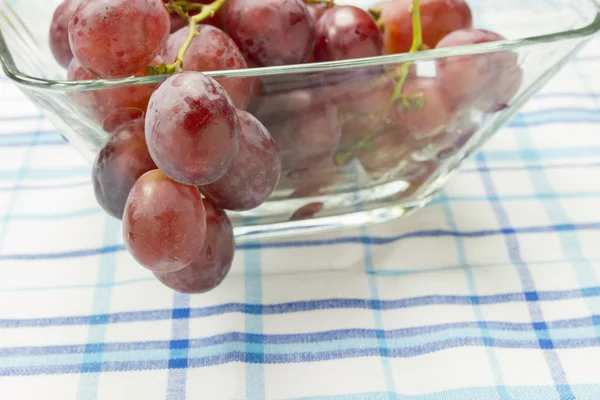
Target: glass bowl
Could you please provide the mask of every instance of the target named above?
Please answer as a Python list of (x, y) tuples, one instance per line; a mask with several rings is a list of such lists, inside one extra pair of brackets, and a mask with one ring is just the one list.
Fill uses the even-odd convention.
[[(230, 213), (238, 241), (316, 231), (382, 221), (402, 216), (427, 204), (452, 174), (520, 109), (600, 28), (600, 9), (596, 0), (470, 0), (475, 27), (495, 31), (508, 39), (497, 42), (345, 61), (228, 71), (208, 72), (209, 76), (225, 79), (248, 79), (256, 87), (262, 86), (262, 94), (252, 101), (249, 108), (270, 130), (281, 150), (284, 170), (278, 187), (266, 204), (248, 212)], [(116, 90), (141, 91), (164, 80), (165, 76), (137, 77), (116, 80), (66, 81), (66, 71), (55, 62), (48, 45), (49, 24), (57, 1), (21, 0), (0, 0), (0, 58), (5, 72), (40, 109), (74, 147), (91, 162), (107, 138), (99, 113), (102, 96)], [(409, 73), (401, 96), (390, 108), (388, 100), (398, 85), (402, 70)], [(337, 1), (367, 8), (371, 1)], [(455, 71), (443, 80), (442, 67)]]

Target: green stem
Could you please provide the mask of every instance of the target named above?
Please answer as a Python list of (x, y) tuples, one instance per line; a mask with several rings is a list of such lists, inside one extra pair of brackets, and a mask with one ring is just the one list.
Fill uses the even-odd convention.
[[(197, 24), (207, 18), (212, 17), (227, 0), (216, 0), (208, 5), (196, 4), (181, 0), (169, 0), (167, 6), (169, 10), (174, 11), (183, 18), (187, 20), (189, 29), (189, 33), (185, 41), (182, 45), (177, 54), (175, 61), (169, 65), (165, 63), (158, 66), (149, 66), (147, 69), (147, 75), (167, 74), (171, 74), (182, 71), (183, 65), (183, 59), (195, 36), (197, 36)], [(197, 15), (189, 16), (186, 11), (199, 9), (201, 11)]]
[[(382, 122), (385, 122), (386, 118), (381, 118), (379, 123), (364, 136), (350, 149), (342, 152), (338, 152), (335, 156), (335, 160), (338, 165), (343, 165), (352, 158), (357, 151), (368, 146), (372, 142), (373, 138), (378, 132), (381, 127)], [(410, 11), (412, 15), (413, 27), (413, 37), (411, 47), (409, 52), (414, 52), (419, 51), (422, 45), (422, 31), (420, 15), (420, 0), (413, 0)], [(410, 67), (414, 62), (409, 62), (402, 64), (399, 68), (399, 79), (395, 86), (392, 97), (384, 110), (382, 114), (387, 116), (396, 101), (402, 97), (402, 91), (408, 76)]]
[(304, 3), (309, 4), (323, 4), (329, 6), (334, 6), (334, 0), (304, 0)]
[(185, 20), (187, 20), (188, 17), (184, 9), (181, 7), (180, 2), (176, 2), (175, 0), (168, 0), (167, 9), (170, 12), (176, 12), (179, 16)]
[(175, 73), (181, 71), (183, 64), (183, 59), (190, 46), (193, 39), (197, 34), (196, 27), (198, 23), (207, 18), (212, 17), (227, 0), (217, 0), (207, 5), (201, 5), (201, 9), (200, 13), (188, 18), (189, 35), (178, 52), (175, 62), (169, 66), (169, 69), (173, 68)]

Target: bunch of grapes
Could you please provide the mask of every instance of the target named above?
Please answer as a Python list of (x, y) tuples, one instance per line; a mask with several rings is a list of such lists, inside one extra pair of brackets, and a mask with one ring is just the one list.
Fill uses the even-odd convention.
[[(141, 85), (73, 93), (76, 102), (87, 117), (100, 123), (110, 136), (94, 162), (93, 183), (98, 203), (111, 215), (122, 220), (124, 242), (132, 256), (167, 286), (183, 293), (202, 293), (221, 284), (231, 266), (235, 249), (233, 228), (225, 210), (244, 211), (258, 207), (270, 197), (278, 185), (291, 189), (291, 198), (316, 196), (337, 183), (343, 166), (354, 158), (374, 177), (381, 176), (407, 159), (424, 142), (447, 142), (452, 132), (473, 132), (456, 123), (465, 108), (490, 113), (503, 109), (519, 89), (522, 77), (515, 54), (501, 53), (450, 58), (438, 62), (436, 76), (424, 77), (409, 63), (396, 67), (373, 67), (310, 75), (297, 86), (268, 78), (209, 78), (203, 72), (354, 59), (504, 39), (491, 31), (473, 30), (471, 12), (464, 0), (386, 0), (368, 11), (349, 5), (335, 5), (333, 0), (66, 0), (55, 10), (50, 31), (50, 47), (57, 61), (66, 68), (69, 80), (117, 79), (132, 76), (169, 75), (161, 85)], [(434, 168), (429, 160), (426, 167), (403, 166), (408, 180), (422, 183)], [(310, 203), (292, 215), (290, 219), (309, 218), (322, 209), (323, 203)]]

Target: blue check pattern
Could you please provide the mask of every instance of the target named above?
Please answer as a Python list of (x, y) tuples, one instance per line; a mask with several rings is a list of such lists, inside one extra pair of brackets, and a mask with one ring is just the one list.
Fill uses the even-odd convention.
[(124, 252), (119, 223), (104, 215), (94, 202), (89, 167), (5, 77), (0, 80), (0, 372), (0, 398), (5, 399), (243, 399), (532, 399), (600, 399), (600, 179), (600, 41), (595, 40), (570, 64), (454, 178), (426, 209), (403, 220), (311, 237), (239, 245), (231, 277), (219, 289), (203, 296), (183, 296), (163, 288)]

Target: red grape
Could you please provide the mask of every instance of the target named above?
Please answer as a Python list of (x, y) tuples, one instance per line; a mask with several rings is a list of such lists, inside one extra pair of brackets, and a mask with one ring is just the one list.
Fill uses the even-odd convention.
[(315, 196), (322, 192), (326, 189), (336, 184), (339, 179), (340, 173), (340, 169), (334, 162), (332, 157), (326, 157), (314, 164), (313, 166), (289, 172), (286, 177), (288, 183), (294, 190), (290, 197), (293, 198), (301, 198)]
[(69, 40), (74, 55), (83, 67), (102, 78), (114, 78), (130, 76), (148, 65), (162, 50), (168, 37), (170, 28), (169, 14), (161, 0), (95, 0), (82, 2), (74, 12), (69, 25)]
[(310, 167), (315, 163), (332, 154), (336, 149), (340, 141), (341, 133), (337, 109), (331, 101), (323, 97), (323, 93), (318, 90), (296, 90), (292, 91), (261, 96), (255, 104), (254, 114), (265, 126), (273, 137), (281, 153), (282, 168), (287, 171)]
[[(88, 91), (82, 91), (74, 92), (73, 96), (77, 105), (83, 112), (87, 116), (98, 122), (102, 123), (114, 113), (123, 108), (133, 108), (145, 111), (150, 98), (157, 85), (151, 84), (149, 85), (137, 85), (107, 89), (99, 89)], [(82, 80), (96, 80), (98, 77), (81, 66), (75, 57), (69, 65), (67, 76), (69, 80), (79, 81)], [(150, 64), (161, 64), (162, 58), (156, 57)], [(145, 68), (136, 74), (136, 76), (141, 76), (145, 75)]]
[(307, 4), (307, 7), (308, 11), (314, 22), (316, 24), (320, 18), (330, 7), (329, 5), (319, 4)]
[(109, 214), (118, 219), (122, 219), (126, 201), (129, 193), (137, 179), (145, 173), (156, 168), (156, 166), (151, 158), (147, 148), (144, 133), (144, 120), (140, 118), (122, 125), (113, 133), (96, 158), (93, 169), (93, 184), (97, 201)]
[(79, 4), (79, 0), (64, 0), (56, 9), (53, 15), (49, 36), (49, 40), (50, 48), (55, 58), (62, 67), (67, 68), (73, 57), (69, 42), (68, 28), (69, 22), (73, 13)]
[(205, 242), (206, 228), (206, 214), (201, 195), (197, 187), (184, 185), (171, 180), (159, 170), (154, 170), (146, 173), (138, 179), (131, 190), (126, 203), (123, 221), (123, 237), (128, 250), (135, 259), (146, 268), (154, 272), (174, 272), (191, 264), (198, 256)]
[(452, 113), (451, 104), (438, 79), (426, 77), (419, 77), (408, 80), (403, 87), (402, 94), (411, 102), (412, 106), (406, 108), (401, 100), (396, 101), (396, 114), (400, 125), (403, 130), (418, 140), (435, 136), (443, 131), (452, 118)]
[(240, 131), (240, 125), (234, 104), (225, 91), (215, 80), (197, 72), (182, 72), (169, 77), (153, 94), (148, 107), (146, 119), (146, 137), (150, 153), (160, 169), (170, 178), (182, 183), (197, 185), (204, 185), (212, 183), (223, 176), (231, 165), (238, 151)]
[(316, 202), (314, 203), (310, 203), (306, 205), (301, 207), (293, 213), (290, 219), (292, 221), (305, 219), (314, 217), (315, 214), (319, 212), (324, 208), (324, 204), (320, 202)]
[(111, 133), (115, 132), (117, 129), (126, 123), (143, 118), (144, 116), (144, 111), (138, 108), (130, 107), (124, 107), (115, 110), (107, 116), (103, 123), (103, 128), (106, 132)]
[(226, 22), (227, 31), (248, 60), (263, 66), (272, 66), (301, 63), (306, 61), (311, 54), (314, 44), (314, 23), (306, 6), (301, 0), (232, 0), (229, 6)]
[(212, 184), (200, 187), (201, 193), (219, 208), (238, 211), (250, 210), (259, 206), (268, 198), (275, 188), (279, 180), (281, 166), (281, 162), (278, 148), (267, 130), (257, 119), (247, 112), (238, 110), (238, 115), (241, 127), (239, 151), (227, 173), (221, 178)]
[(351, 88), (346, 92), (338, 90), (336, 96), (332, 99), (336, 105), (342, 117), (342, 139), (340, 148), (347, 148), (364, 136), (381, 130), (395, 121), (394, 110), (390, 105), (395, 87), (395, 83), (392, 79), (381, 77), (380, 81), (375, 81), (368, 87), (364, 89), (354, 90)]
[(366, 11), (354, 6), (338, 6), (329, 9), (322, 15), (316, 25), (315, 49), (313, 53), (315, 61), (333, 61), (378, 56), (384, 54), (384, 48), (382, 34), (374, 20)]
[(390, 128), (374, 135), (369, 145), (359, 150), (357, 155), (362, 165), (373, 177), (378, 178), (399, 166), (401, 162), (409, 157), (410, 153), (413, 149), (411, 140), (407, 135), (403, 135), (397, 129)]
[[(434, 48), (441, 39), (451, 32), (460, 29), (467, 29), (472, 27), (472, 15), (469, 5), (463, 0), (422, 0), (420, 9), (423, 44), (424, 48)], [(412, 16), (410, 12), (412, 5), (412, 0), (392, 0), (379, 3), (372, 8), (380, 13), (379, 22), (383, 27), (383, 35), (386, 51), (391, 54), (408, 52), (412, 46), (413, 32)]]
[[(197, 35), (193, 40), (183, 59), (183, 69), (189, 71), (210, 71), (243, 69), (248, 68), (242, 54), (234, 42), (221, 30), (209, 25), (197, 25)], [(250, 83), (247, 79), (233, 78), (217, 78), (217, 80), (228, 93), (236, 107), (240, 109), (246, 109), (251, 96), (250, 89)], [(188, 37), (190, 27), (185, 27), (170, 35), (162, 55), (169, 62), (175, 61), (179, 50)]]
[(176, 272), (160, 273), (154, 273), (158, 280), (171, 289), (183, 293), (197, 294), (206, 292), (215, 288), (222, 282), (228, 273), (233, 262), (235, 247), (233, 227), (225, 212), (217, 208), (208, 201), (204, 200), (204, 207), (206, 211), (206, 238), (202, 249), (194, 261), (186, 267)]
[[(472, 105), (484, 112), (493, 112), (506, 106), (518, 91), (522, 81), (522, 71), (518, 64), (518, 53), (502, 51), (498, 52), (464, 56), (451, 57), (438, 61), (438, 68), (442, 84), (451, 99), (458, 104)], [(485, 43), (503, 40), (506, 38), (493, 32), (482, 30), (460, 30), (451, 33), (439, 42), (437, 48), (443, 48), (455, 46)]]
[(173, 33), (177, 31), (186, 26), (186, 23), (184, 19), (180, 16), (176, 14), (170, 16), (170, 32)]

